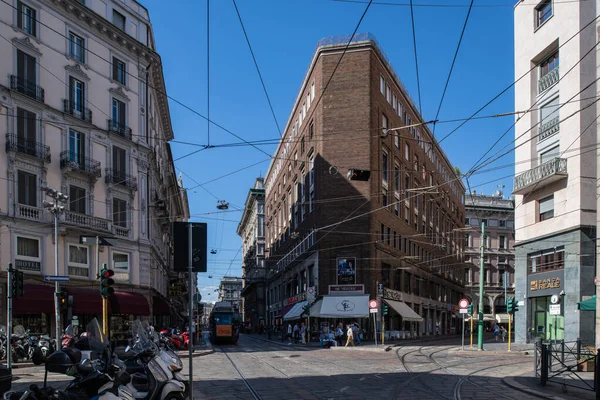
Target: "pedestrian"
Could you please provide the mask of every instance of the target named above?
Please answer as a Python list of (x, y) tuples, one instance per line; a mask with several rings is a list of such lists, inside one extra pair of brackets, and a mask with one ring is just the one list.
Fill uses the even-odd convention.
[(498, 341), (498, 337), (500, 333), (500, 329), (498, 324), (495, 324), (493, 328), (493, 334), (496, 342)]
[(505, 342), (506, 340), (507, 331), (506, 330), (502, 324), (500, 327), (500, 332), (502, 337), (502, 341)]
[(341, 325), (338, 325), (337, 329), (336, 327), (336, 332), (335, 336), (339, 346), (343, 345), (342, 344), (343, 336), (343, 331)]
[(301, 342), (302, 344), (306, 344), (306, 327), (304, 323), (303, 321), (300, 328)]
[(360, 328), (359, 328), (357, 323), (356, 322), (352, 324), (353, 339), (354, 338), (356, 345), (359, 345), (361, 341), (360, 338)]
[(293, 331), (294, 342), (297, 344), (299, 340), (299, 327), (297, 322), (294, 324)]
[(346, 348), (350, 343), (352, 346), (356, 346), (355, 345), (353, 338), (353, 332), (352, 325), (348, 325), (347, 330), (347, 338), (345, 346)]
[(288, 346), (292, 344), (292, 337), (293, 331), (291, 323), (288, 323), (287, 334), (287, 336), (286, 336), (289, 340)]

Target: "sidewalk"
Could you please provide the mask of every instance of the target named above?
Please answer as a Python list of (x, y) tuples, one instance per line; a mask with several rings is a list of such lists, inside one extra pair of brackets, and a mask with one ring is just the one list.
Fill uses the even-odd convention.
[[(596, 399), (596, 393), (590, 390), (586, 390), (569, 386), (565, 386), (555, 382), (547, 382), (546, 386), (542, 386), (539, 377), (527, 376), (519, 376), (515, 377), (507, 377), (502, 379), (503, 383), (512, 388), (523, 392), (527, 394), (547, 399), (556, 400), (589, 400)], [(584, 385), (581, 381), (574, 381), (574, 378), (565, 380), (573, 384)], [(592, 379), (585, 379), (588, 384), (593, 385), (593, 373), (590, 373)]]

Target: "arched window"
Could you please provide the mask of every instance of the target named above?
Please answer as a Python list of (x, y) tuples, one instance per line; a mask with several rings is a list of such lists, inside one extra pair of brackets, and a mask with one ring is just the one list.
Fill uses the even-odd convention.
[(490, 301), (488, 297), (484, 297), (483, 299), (483, 303), (484, 307), (483, 308), (484, 314), (490, 314), (491, 312), (491, 308)]
[(494, 308), (496, 313), (506, 313), (506, 303), (504, 295), (499, 295), (494, 301)]

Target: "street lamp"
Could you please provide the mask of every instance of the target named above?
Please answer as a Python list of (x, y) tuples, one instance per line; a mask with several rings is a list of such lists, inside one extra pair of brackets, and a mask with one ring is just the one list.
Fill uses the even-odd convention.
[(382, 131), (380, 135), (381, 138), (386, 138), (390, 132), (393, 132), (414, 127), (422, 126), (423, 125), (432, 124), (437, 122), (437, 120), (432, 120), (425, 122), (412, 124), (410, 125), (406, 125), (401, 127), (391, 128), (382, 128)]
[[(43, 201), (43, 207), (47, 209), (52, 213), (54, 218), (55, 254), (55, 275), (58, 276), (59, 274), (58, 258), (59, 240), (58, 235), (59, 215), (63, 213), (65, 208), (65, 207), (59, 203), (66, 203), (68, 199), (68, 196), (45, 185), (41, 185), (41, 189), (46, 195), (54, 200), (54, 202)], [(57, 345), (59, 343), (61, 327), (60, 309), (59, 298), (58, 298), (60, 291), (59, 282), (55, 280), (55, 294), (54, 298), (55, 302), (55, 328)]]

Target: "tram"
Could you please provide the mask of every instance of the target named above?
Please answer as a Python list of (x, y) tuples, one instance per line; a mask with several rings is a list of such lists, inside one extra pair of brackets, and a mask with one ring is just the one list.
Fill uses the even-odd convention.
[(236, 344), (238, 340), (240, 323), (239, 316), (234, 311), (231, 302), (216, 302), (213, 308), (209, 319), (210, 331), (210, 339), (213, 344), (222, 343), (227, 343)]

